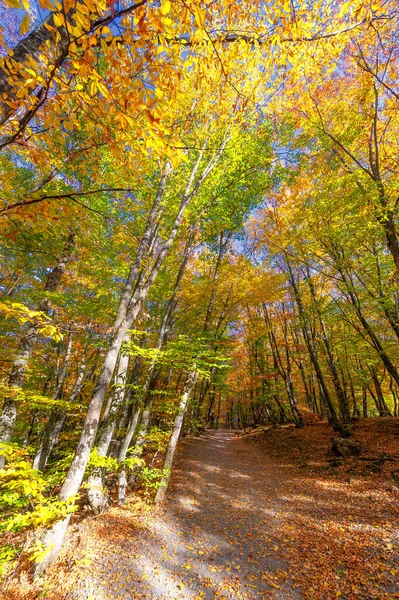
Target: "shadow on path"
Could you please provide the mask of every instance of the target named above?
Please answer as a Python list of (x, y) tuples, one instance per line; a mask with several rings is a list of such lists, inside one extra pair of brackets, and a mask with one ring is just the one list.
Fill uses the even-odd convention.
[(104, 600), (151, 599), (211, 599), (215, 598), (244, 599), (268, 598), (272, 600), (294, 600), (304, 597), (291, 587), (278, 536), (280, 521), (287, 500), (279, 499), (279, 481), (272, 469), (268, 474), (264, 456), (255, 450), (239, 449), (240, 442), (231, 431), (214, 431), (201, 438), (192, 438), (183, 442), (174, 470), (166, 506), (157, 513), (145, 529), (133, 532), (132, 537), (112, 539), (112, 531), (126, 528), (120, 519), (108, 520), (104, 535), (111, 534), (109, 548), (98, 557), (95, 568), (86, 581), (69, 598)]

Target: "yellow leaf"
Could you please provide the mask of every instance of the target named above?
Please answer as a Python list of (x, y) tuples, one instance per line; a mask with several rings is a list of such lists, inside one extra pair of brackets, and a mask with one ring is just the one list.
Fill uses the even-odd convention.
[(29, 8), (29, 1), (27, 0), (22, 0), (22, 4), (26, 11), (27, 10), (28, 12)]
[(29, 18), (27, 14), (26, 13), (20, 25), (20, 34), (23, 35), (29, 30), (30, 25)]
[(75, 16), (75, 20), (83, 27), (85, 27), (86, 23), (86, 20), (85, 15), (77, 11), (76, 10)]
[(340, 10), (338, 14), (338, 18), (340, 19), (344, 17), (349, 10), (351, 4), (351, 0), (347, 2), (344, 2), (341, 6)]
[(85, 4), (88, 8), (90, 12), (95, 12), (96, 7), (93, 0), (85, 0)]
[(171, 8), (171, 4), (170, 0), (166, 0), (162, 3), (161, 8), (161, 14), (164, 15), (168, 14), (169, 13)]
[(86, 15), (89, 15), (90, 13), (89, 8), (84, 4), (79, 4), (79, 11)]
[(61, 26), (64, 24), (64, 20), (63, 16), (58, 13), (54, 13), (53, 20), (54, 18), (54, 22), (57, 27), (60, 26)]
[(196, 21), (200, 29), (204, 29), (205, 27), (205, 16), (201, 9), (197, 6), (193, 6), (193, 10)]
[(6, 4), (12, 8), (21, 8), (21, 4), (19, 0), (4, 0)]
[(97, 86), (100, 92), (106, 97), (108, 97), (109, 93), (109, 92), (107, 88), (101, 81), (97, 82)]

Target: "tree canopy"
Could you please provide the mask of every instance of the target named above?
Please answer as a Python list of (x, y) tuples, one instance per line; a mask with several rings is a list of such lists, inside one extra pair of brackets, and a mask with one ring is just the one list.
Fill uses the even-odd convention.
[(0, 245), (2, 264), (0, 291), (2, 413), (0, 417), (3, 529), (12, 540), (4, 555), (7, 561), (15, 554), (14, 535), (42, 525), (47, 531), (30, 550), (40, 572), (55, 558), (79, 496), (87, 493), (93, 510), (101, 513), (107, 502), (108, 472), (116, 473), (119, 502), (125, 502), (128, 482), (139, 481), (163, 501), (178, 436), (210, 427), (243, 428), (259, 424), (291, 422), (301, 428), (310, 414), (328, 420), (341, 436), (349, 436), (353, 418), (399, 414), (398, 169), (399, 92), (397, 88), (399, 8), (394, 0), (320, 0), (269, 2), (209, 0), (108, 0), (39, 0), (38, 7), (27, 0), (2, 0), (0, 43)]

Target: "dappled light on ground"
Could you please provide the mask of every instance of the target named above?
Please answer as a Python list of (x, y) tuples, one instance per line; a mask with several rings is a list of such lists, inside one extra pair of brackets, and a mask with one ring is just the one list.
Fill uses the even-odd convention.
[[(304, 432), (291, 429), (239, 438), (231, 431), (210, 432), (199, 438), (187, 438), (181, 445), (166, 505), (161, 508), (112, 508), (101, 516), (87, 519), (70, 540), (70, 547), (47, 580), (45, 597), (51, 600), (109, 600), (240, 599), (301, 600), (365, 599), (391, 600), (399, 597), (397, 560), (399, 535), (397, 498), (382, 485), (381, 478), (348, 478), (346, 472), (333, 468), (319, 473), (292, 463), (297, 443), (303, 444), (303, 459), (312, 451), (312, 445), (306, 446), (306, 440), (325, 434), (324, 425), (317, 425)], [(319, 447), (319, 464), (328, 464), (328, 437)], [(289, 436), (291, 446), (288, 452), (285, 445)]]

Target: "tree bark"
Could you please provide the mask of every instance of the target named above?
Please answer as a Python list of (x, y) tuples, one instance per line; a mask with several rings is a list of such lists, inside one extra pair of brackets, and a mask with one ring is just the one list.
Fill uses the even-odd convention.
[(285, 254), (285, 261), (288, 269), (289, 277), (289, 281), (294, 293), (294, 297), (297, 305), (303, 335), (316, 376), (320, 389), (323, 400), (329, 412), (331, 420), (333, 425), (338, 431), (342, 431), (342, 427), (339, 422), (333, 403), (331, 399), (317, 355), (316, 349), (312, 337), (307, 321), (301, 295), (293, 273), (292, 268), (287, 256)]
[[(15, 67), (15, 62), (18, 69), (18, 75), (10, 74), (5, 64), (0, 70), (0, 125), (4, 124), (8, 118), (21, 108), (21, 101), (17, 96), (18, 89), (24, 85), (24, 77), (25, 67), (35, 65), (36, 75), (42, 78), (40, 85), (32, 88), (29, 97), (31, 101), (29, 106), (34, 108), (28, 108), (19, 120), (21, 126), (26, 126), (33, 117), (38, 106), (40, 106), (46, 101), (51, 81), (68, 56), (70, 43), (74, 41), (68, 28), (75, 25), (74, 18), (74, 7), (67, 14), (67, 28), (65, 25), (55, 26), (53, 12), (13, 49), (12, 59)], [(83, 35), (88, 36), (102, 26), (107, 25), (120, 16), (128, 14), (145, 4), (148, 0), (142, 0), (125, 7), (119, 11), (112, 11), (107, 15), (99, 18), (97, 12), (91, 16), (90, 28)]]
[[(59, 434), (60, 433), (66, 417), (66, 410), (52, 410), (50, 416), (49, 420), (44, 430), (42, 442), (33, 462), (33, 468), (44, 471), (47, 462), (53, 447), (57, 443)], [(69, 333), (67, 349), (63, 365), (57, 383), (55, 390), (52, 396), (54, 400), (60, 399), (61, 395), (62, 389), (66, 376), (72, 348), (72, 334)], [(85, 365), (83, 360), (83, 371), (78, 375), (78, 379), (75, 385), (79, 385), (80, 375), (82, 380), (84, 375)]]
[[(8, 380), (8, 386), (11, 388), (21, 388), (24, 381), (27, 366), (37, 341), (38, 335), (39, 325), (35, 324), (31, 324), (24, 335), (22, 336), (19, 344), (17, 357), (13, 364)], [(75, 233), (71, 232), (68, 237), (67, 241), (62, 254), (58, 262), (48, 275), (44, 290), (46, 292), (54, 292), (58, 287), (62, 277), (71, 258), (75, 242)], [(4, 401), (2, 412), (0, 419), (0, 443), (8, 443), (11, 439), (17, 414), (17, 404), (12, 397), (6, 397)], [(49, 298), (44, 298), (39, 304), (37, 309), (49, 316), (51, 309)], [(0, 456), (0, 469), (4, 466), (5, 459), (4, 456)]]
[(338, 402), (338, 404), (342, 419), (344, 423), (348, 423), (350, 420), (350, 415), (347, 395), (341, 383), (334, 355), (331, 346), (325, 323), (320, 309), (318, 303), (315, 290), (308, 265), (306, 267), (306, 277), (321, 328), (321, 336), (326, 352), (327, 363), (329, 367), (333, 384)]
[(165, 473), (161, 480), (160, 484), (155, 497), (155, 503), (160, 503), (164, 501), (166, 492), (170, 481), (171, 469), (176, 448), (177, 443), (183, 423), (191, 393), (198, 379), (198, 374), (194, 366), (194, 368), (187, 376), (184, 386), (182, 395), (179, 402), (178, 411), (174, 423), (172, 434), (169, 441), (163, 467)]
[(297, 400), (292, 380), (291, 365), (287, 340), (285, 340), (286, 354), (286, 364), (284, 365), (269, 315), (266, 304), (263, 302), (263, 312), (266, 325), (268, 329), (268, 334), (270, 346), (274, 361), (274, 364), (278, 372), (284, 383), (295, 424), (298, 428), (303, 425), (302, 420), (297, 407)]
[[(118, 415), (124, 399), (126, 382), (129, 363), (129, 355), (122, 350), (120, 356), (112, 399), (108, 414), (101, 427), (97, 448), (99, 456), (103, 457), (107, 456), (115, 428)], [(107, 502), (107, 496), (103, 481), (103, 474), (101, 468), (94, 468), (88, 478), (88, 497), (90, 505), (95, 513), (102, 512), (106, 506)], [(129, 343), (131, 335), (127, 334), (124, 339), (124, 344)]]

